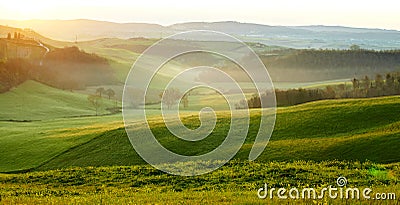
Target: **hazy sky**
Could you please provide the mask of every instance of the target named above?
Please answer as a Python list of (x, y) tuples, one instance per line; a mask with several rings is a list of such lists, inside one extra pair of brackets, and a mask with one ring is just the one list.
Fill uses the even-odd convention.
[(149, 0), (137, 1), (115, 0), (111, 1), (77, 0), (62, 1), (52, 0), (5, 0), (0, 2), (0, 19), (92, 19), (119, 22), (142, 22), (169, 25), (175, 23), (193, 21), (234, 21), (275, 25), (338, 25), (358, 27), (394, 29), (400, 30), (400, 2), (395, 0), (361, 1), (340, 0), (330, 1), (298, 1), (278, 0), (274, 1), (262, 0), (249, 0), (231, 1), (201, 0), (192, 1), (186, 0), (173, 0), (155, 1)]

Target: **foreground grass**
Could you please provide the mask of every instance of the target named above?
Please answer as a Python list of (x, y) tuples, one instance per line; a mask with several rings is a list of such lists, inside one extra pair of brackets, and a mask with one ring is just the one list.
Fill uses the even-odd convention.
[(381, 165), (370, 162), (358, 162), (332, 161), (316, 162), (308, 161), (259, 163), (234, 160), (230, 162), (225, 166), (208, 174), (192, 177), (173, 176), (157, 170), (147, 165), (133, 166), (94, 167), (74, 168), (46, 171), (40, 171), (21, 174), (0, 174), (0, 193), (3, 203), (44, 204), (69, 204), (73, 203), (96, 204), (134, 204), (153, 203), (172, 204), (193, 203), (197, 204), (212, 203), (265, 203), (270, 204), (294, 202), (307, 204), (323, 203), (338, 204), (336, 203), (394, 204), (398, 203), (398, 199), (385, 201), (330, 199), (301, 199), (293, 201), (274, 198), (261, 199), (257, 198), (257, 190), (266, 183), (271, 187), (279, 188), (283, 187), (310, 188), (321, 189), (330, 185), (335, 186), (337, 177), (342, 176), (348, 178), (348, 187), (370, 187), (375, 192), (394, 193), (399, 197), (400, 183), (400, 163)]
[[(276, 198), (270, 199), (259, 199), (256, 194), (256, 191), (204, 191), (198, 192), (188, 191), (176, 192), (172, 191), (162, 192), (154, 192), (150, 191), (144, 192), (134, 192), (131, 190), (124, 190), (112, 188), (108, 188), (102, 193), (88, 194), (76, 196), (20, 196), (6, 197), (0, 204), (55, 204), (59, 205), (64, 204), (372, 204), (383, 205), (398, 204), (399, 200), (368, 200), (346, 199), (330, 199), (326, 197), (318, 200), (310, 199), (285, 200)], [(400, 189), (396, 186), (391, 187), (374, 189), (382, 193), (389, 193), (396, 189)]]
[(122, 120), (120, 115), (109, 115), (111, 116), (95, 117), (63, 118), (39, 121), (27, 122), (0, 122), (0, 151), (1, 155), (0, 166), (0, 172), (15, 171), (33, 168), (55, 157), (71, 148), (88, 142), (102, 133), (106, 131), (122, 125)]

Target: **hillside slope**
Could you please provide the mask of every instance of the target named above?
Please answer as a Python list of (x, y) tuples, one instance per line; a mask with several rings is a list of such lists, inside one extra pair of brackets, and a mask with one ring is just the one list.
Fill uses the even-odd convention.
[[(314, 102), (292, 107), (278, 109), (276, 125), (272, 138), (265, 151), (256, 161), (264, 161), (276, 160), (280, 161), (311, 160), (320, 161), (337, 159), (342, 160), (372, 161), (381, 163), (400, 162), (400, 121), (399, 117), (400, 111), (400, 97), (386, 97), (372, 99), (334, 100)], [(134, 152), (123, 128), (108, 131), (94, 138), (89, 142), (71, 149), (51, 160), (39, 168), (44, 170), (74, 166), (98, 166), (121, 165), (132, 165), (144, 163), (138, 155)], [(167, 133), (166, 128), (159, 123), (151, 128), (163, 145), (172, 151), (183, 154), (198, 155), (211, 150), (222, 141), (225, 136), (221, 130), (228, 129), (229, 124), (228, 115), (224, 115), (223, 124), (210, 136), (206, 139), (198, 142), (189, 142), (178, 139)], [(257, 129), (257, 115), (255, 109), (249, 134), (244, 145), (235, 158), (247, 160)], [(194, 116), (185, 120), (190, 124), (199, 123)]]
[[(61, 90), (30, 80), (25, 82), (17, 87), (5, 93), (0, 94), (0, 120), (37, 120), (87, 115), (95, 115), (95, 110), (89, 103), (87, 99), (87, 95)], [(113, 106), (113, 102), (106, 99), (103, 100), (104, 105), (101, 114), (105, 114), (107, 113), (104, 108)]]
[(24, 29), (11, 27), (7, 26), (2, 26), (5, 24), (1, 25), (0, 26), (0, 37), (3, 38), (7, 37), (8, 33), (14, 34), (13, 33), (15, 32), (20, 33), (24, 36), (26, 37), (35, 39), (40, 41), (44, 43), (47, 47), (52, 48), (53, 46), (58, 47), (63, 47), (72, 44), (72, 42), (66, 42), (54, 40), (46, 37), (30, 29)]

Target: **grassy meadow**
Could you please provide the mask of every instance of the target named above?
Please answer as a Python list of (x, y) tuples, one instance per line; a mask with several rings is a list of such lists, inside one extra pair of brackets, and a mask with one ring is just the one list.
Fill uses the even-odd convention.
[(148, 165), (67, 168), (47, 171), (40, 171), (18, 174), (0, 174), (2, 203), (33, 204), (179, 204), (202, 204), (206, 203), (219, 204), (275, 204), (280, 203), (323, 204), (396, 204), (398, 200), (381, 201), (377, 200), (335, 199), (324, 198), (316, 200), (310, 199), (284, 200), (276, 198), (259, 199), (256, 191), (266, 183), (271, 187), (311, 187), (317, 190), (330, 185), (335, 185), (337, 176), (344, 176), (349, 179), (348, 186), (361, 188), (370, 187), (374, 193), (391, 193), (399, 189), (398, 178), (400, 170), (400, 163), (394, 163), (381, 165), (370, 162), (325, 161), (321, 162), (302, 161), (290, 162), (252, 162), (233, 160), (223, 167), (211, 173), (194, 177), (173, 176), (155, 169)]
[[(218, 170), (201, 176), (185, 177), (166, 174), (148, 165), (134, 150), (125, 131), (121, 113), (112, 113), (108, 108), (121, 107), (123, 83), (132, 64), (144, 49), (158, 39), (130, 39), (124, 40), (111, 38), (77, 43), (62, 43), (62, 47), (75, 45), (87, 52), (106, 57), (115, 73), (118, 82), (111, 85), (88, 86), (85, 90), (62, 90), (29, 80), (5, 93), (0, 93), (0, 204), (262, 204), (400, 204), (400, 96), (359, 99), (324, 100), (293, 106), (278, 108), (274, 132), (266, 149), (254, 162), (248, 162), (248, 156), (259, 128), (260, 109), (251, 109), (249, 132), (245, 142), (233, 160)], [(207, 138), (196, 142), (185, 141), (175, 137), (169, 132), (159, 115), (160, 103), (146, 104), (151, 129), (161, 144), (173, 152), (188, 155), (201, 155), (214, 149), (224, 140), (230, 125), (231, 118), (224, 98), (215, 94), (201, 93), (189, 96), (190, 109), (182, 108), (181, 119), (186, 126), (193, 129), (199, 126), (198, 109), (211, 105), (217, 112), (217, 126)], [(261, 199), (257, 198), (257, 190), (267, 183), (272, 187), (311, 187), (319, 190), (329, 185), (336, 186), (336, 180), (340, 175), (347, 178), (349, 187), (372, 188), (374, 192), (397, 193), (395, 200), (352, 200), (323, 198), (299, 200)], [(274, 85), (279, 89), (302, 88), (320, 88), (348, 81), (343, 79), (308, 83), (278, 82)], [(99, 87), (112, 88), (116, 93), (114, 98), (102, 97), (98, 115), (88, 99)], [(171, 76), (161, 75), (153, 83), (154, 97)], [(183, 65), (176, 62), (166, 66), (166, 71)], [(144, 128), (134, 119), (133, 126), (137, 126), (138, 132)], [(246, 93), (247, 98), (253, 93)]]
[[(364, 161), (368, 160), (378, 163), (390, 163), (397, 162), (400, 155), (399, 149), (400, 143), (399, 138), (400, 128), (398, 119), (400, 107), (398, 103), (399, 97), (387, 97), (383, 98), (319, 101), (306, 104), (278, 109), (275, 129), (266, 150), (256, 161), (260, 162), (271, 161), (285, 161), (308, 160), (318, 161), (331, 160), (349, 160)], [(7, 145), (1, 147), (3, 153), (7, 153), (0, 164), (1, 172), (7, 172), (22, 169), (36, 169), (47, 170), (68, 167), (131, 165), (143, 164), (142, 160), (134, 151), (126, 135), (120, 114), (97, 117), (64, 118), (53, 120), (47, 120), (28, 122), (2, 122), (2, 144)], [(210, 151), (224, 139), (230, 122), (230, 116), (227, 112), (219, 111), (218, 128), (206, 139), (196, 142), (186, 142), (172, 136), (158, 117), (150, 118), (152, 131), (163, 145), (171, 150), (185, 154), (196, 155)], [(250, 131), (242, 148), (237, 155), (237, 159), (246, 160), (257, 132), (259, 120), (259, 110), (252, 110)], [(200, 122), (195, 114), (183, 118), (184, 123), (195, 127)], [(22, 164), (15, 164), (14, 160), (17, 155)], [(43, 147), (48, 151), (42, 154)], [(25, 151), (31, 149), (31, 154)], [(25, 141), (31, 143), (21, 143)]]
[[(88, 116), (95, 114), (95, 108), (90, 105), (87, 99), (87, 95), (77, 93), (76, 91), (66, 90), (61, 90), (44, 85), (35, 81), (27, 81), (8, 92), (0, 94), (0, 99), (1, 111), (0, 120), (4, 121), (8, 120), (15, 121), (29, 121), (71, 117)], [(102, 101), (103, 105), (98, 114), (106, 114), (109, 112), (105, 108), (114, 106), (114, 101), (104, 98)]]
[[(1, 203), (46, 204), (67, 204), (71, 203), (106, 204), (122, 203), (126, 204), (159, 203), (262, 203), (273, 204), (283, 202), (278, 199), (258, 199), (256, 191), (265, 182), (272, 186), (281, 187), (291, 186), (320, 188), (326, 185), (335, 185), (335, 181), (338, 176), (348, 177), (349, 184), (359, 187), (370, 187), (382, 192), (395, 192), (399, 190), (400, 123), (399, 118), (400, 111), (399, 96), (391, 97), (318, 101), (295, 106), (278, 108), (275, 130), (265, 151), (255, 162), (248, 162), (247, 158), (257, 131), (260, 113), (258, 109), (251, 110), (251, 126), (245, 143), (233, 161), (215, 172), (195, 177), (182, 177), (169, 175), (159, 171), (146, 164), (135, 152), (125, 132), (120, 114), (95, 116), (84, 95), (68, 91), (56, 91), (34, 82), (27, 82), (28, 87), (24, 84), (14, 90), (16, 94), (29, 97), (30, 87), (47, 96), (54, 91), (57, 95), (47, 99), (43, 112), (51, 106), (56, 107), (66, 101), (57, 99), (72, 98), (76, 108), (69, 106), (75, 113), (70, 110), (64, 110), (47, 115), (47, 119), (42, 115), (24, 115), (28, 110), (21, 109), (9, 114), (6, 119), (15, 119), (16, 121), (5, 120), (0, 122), (0, 152), (2, 156), (0, 163), (0, 181), (2, 185), (0, 191)], [(209, 137), (198, 142), (186, 142), (176, 138), (170, 134), (158, 116), (150, 117), (152, 131), (163, 145), (172, 151), (183, 154), (198, 155), (211, 150), (223, 140), (230, 123), (230, 114), (225, 111), (217, 111), (218, 119), (218, 126)], [(306, 204), (315, 203), (351, 203), (371, 204), (370, 200), (334, 200), (325, 198), (316, 200), (297, 200), (293, 202)], [(199, 123), (196, 113), (186, 113), (182, 118), (185, 125), (196, 127)], [(378, 201), (378, 204), (398, 204), (397, 199), (393, 201)], [(10, 106), (8, 97), (2, 107)], [(28, 101), (34, 103), (34, 98)]]

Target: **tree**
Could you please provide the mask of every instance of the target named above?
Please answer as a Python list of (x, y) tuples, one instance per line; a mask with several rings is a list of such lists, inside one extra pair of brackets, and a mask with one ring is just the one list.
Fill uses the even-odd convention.
[(329, 85), (327, 86), (326, 87), (326, 93), (325, 95), (327, 99), (334, 99), (336, 97), (336, 93), (333, 87), (334, 86)]
[(395, 80), (393, 76), (389, 73), (387, 73), (386, 76), (386, 86), (390, 88), (393, 88), (394, 86), (394, 82)]
[(375, 82), (376, 88), (380, 89), (382, 88), (384, 83), (382, 75), (378, 74), (377, 74), (375, 78)]
[(399, 92), (400, 90), (400, 74), (398, 74), (396, 78), (395, 78), (397, 82), (396, 84), (396, 88)]
[(110, 100), (112, 96), (113, 98), (115, 95), (114, 89), (113, 91), (110, 87), (109, 89), (106, 90), (105, 93), (109, 98)]
[(182, 99), (183, 104), (184, 108), (187, 108), (189, 104), (188, 97), (189, 96), (184, 96)]
[(98, 96), (101, 97), (102, 97), (102, 94), (105, 93), (105, 89), (102, 87), (96, 89), (96, 94), (100, 95)]
[(249, 103), (245, 100), (243, 99), (241, 100), (237, 103), (235, 105), (235, 109), (244, 109), (248, 107), (247, 103)]
[(395, 86), (395, 79), (394, 75), (396, 74), (387, 73), (386, 75), (384, 91), (384, 95), (391, 95), (395, 94), (396, 87)]
[(184, 108), (188, 108), (189, 106), (189, 99), (188, 98), (190, 94), (189, 92), (187, 93), (182, 97), (182, 101)]
[(7, 35), (7, 39), (9, 39), (10, 41), (11, 37), (11, 33), (8, 33)]
[(350, 50), (360, 50), (361, 49), (359, 45), (354, 44), (350, 46)]
[(100, 96), (96, 95), (89, 95), (88, 98), (89, 103), (94, 107), (96, 112), (96, 117), (98, 114), (98, 110), (101, 106), (102, 102), (102, 98)]
[(179, 98), (181, 95), (179, 89), (175, 88), (168, 88), (170, 89), (166, 89), (162, 94), (161, 92), (160, 97), (162, 101), (162, 103), (166, 104), (168, 109), (169, 109), (175, 104), (176, 104), (179, 99)]
[(18, 37), (18, 36), (17, 32), (14, 32), (14, 39), (17, 39)]
[(364, 77), (363, 84), (364, 89), (369, 89), (370, 88), (370, 84), (371, 82), (368, 76), (367, 75)]
[(355, 78), (352, 79), (353, 89), (355, 90), (359, 88), (359, 80)]

